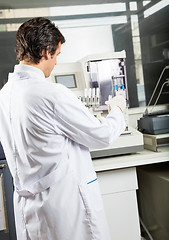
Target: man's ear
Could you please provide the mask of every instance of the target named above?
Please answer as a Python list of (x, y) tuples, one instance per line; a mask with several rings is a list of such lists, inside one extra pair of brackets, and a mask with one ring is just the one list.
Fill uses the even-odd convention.
[(43, 50), (42, 55), (43, 56), (45, 60), (47, 60), (51, 58), (51, 53), (50, 55), (49, 50)]

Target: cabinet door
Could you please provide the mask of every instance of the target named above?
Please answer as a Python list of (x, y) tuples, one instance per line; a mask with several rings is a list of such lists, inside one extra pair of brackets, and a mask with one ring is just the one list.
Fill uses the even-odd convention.
[(106, 215), (108, 222), (109, 227), (112, 240), (139, 240), (141, 239), (138, 209), (136, 194), (137, 184), (136, 168), (129, 168), (127, 169), (115, 170), (102, 172), (97, 174), (100, 185)]
[(140, 240), (140, 230), (138, 213), (137, 206), (137, 202), (136, 195), (135, 191), (130, 191), (126, 192), (123, 192), (114, 194), (102, 195), (107, 219), (110, 231), (111, 237), (112, 235), (112, 240)]

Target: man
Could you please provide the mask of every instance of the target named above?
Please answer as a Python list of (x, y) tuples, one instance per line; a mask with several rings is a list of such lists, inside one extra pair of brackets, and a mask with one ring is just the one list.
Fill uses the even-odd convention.
[(14, 72), (9, 74), (9, 80), (0, 92), (0, 137), (14, 182), (14, 206), (17, 236), (18, 240), (110, 240), (108, 232), (101, 198), (96, 175), (92, 163), (89, 151), (89, 148), (99, 148), (104, 147), (117, 138), (125, 130), (125, 123), (121, 109), (125, 109), (125, 101), (121, 99), (117, 102), (117, 99), (111, 101), (112, 109), (106, 118), (95, 118), (73, 94), (70, 90), (60, 84), (50, 83), (45, 78), (49, 76), (57, 61), (57, 57), (60, 53), (61, 49), (61, 44), (66, 41), (58, 29), (48, 19), (42, 18), (34, 18), (22, 24), (17, 32), (16, 41), (16, 50), (17, 58), (20, 63), (15, 66)]

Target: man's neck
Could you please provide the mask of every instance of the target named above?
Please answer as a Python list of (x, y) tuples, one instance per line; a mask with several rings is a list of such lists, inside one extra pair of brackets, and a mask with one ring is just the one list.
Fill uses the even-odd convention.
[(35, 67), (39, 69), (44, 73), (44, 66), (43, 61), (41, 61), (37, 64), (31, 62), (29, 61), (23, 60), (19, 62), (21, 63), (19, 64), (23, 64)]

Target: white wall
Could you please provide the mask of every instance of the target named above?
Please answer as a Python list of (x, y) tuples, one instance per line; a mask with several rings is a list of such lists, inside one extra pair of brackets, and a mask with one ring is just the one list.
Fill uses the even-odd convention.
[(62, 45), (61, 52), (61, 53), (58, 58), (58, 63), (64, 63), (75, 62), (82, 58), (92, 54), (101, 53), (112, 51), (114, 51), (114, 47), (112, 34), (111, 27), (110, 25), (106, 25), (104, 26), (95, 26), (87, 27), (65, 28), (60, 28), (60, 30), (64, 36), (66, 40), (66, 42)]

